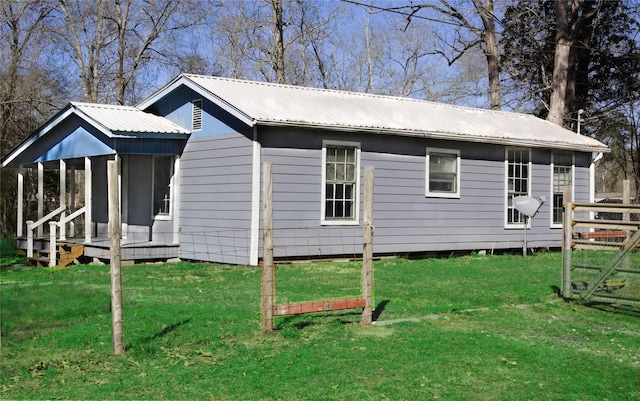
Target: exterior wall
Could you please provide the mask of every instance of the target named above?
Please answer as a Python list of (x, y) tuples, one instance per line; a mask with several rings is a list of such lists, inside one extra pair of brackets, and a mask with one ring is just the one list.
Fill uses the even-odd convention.
[[(91, 158), (92, 162), (92, 218), (93, 222), (107, 224), (109, 219), (108, 212), (108, 198), (107, 175), (107, 163), (108, 157), (104, 156)], [(101, 231), (94, 231), (94, 236), (101, 236)]]
[(193, 260), (240, 264), (249, 264), (250, 258), (252, 179), (252, 130), (189, 88), (181, 87), (166, 96), (147, 110), (165, 117), (188, 130), (192, 130), (192, 101), (198, 99), (203, 100), (202, 113), (202, 129), (192, 133), (180, 159), (179, 213), (180, 219), (179, 237), (180, 245), (179, 257)]
[[(127, 241), (142, 242), (150, 241), (160, 244), (171, 244), (173, 240), (173, 219), (163, 220), (156, 220), (153, 216), (152, 209), (152, 155), (123, 155), (122, 160), (123, 175), (121, 180), (123, 199), (121, 203), (122, 223), (126, 226), (126, 230), (123, 234)], [(92, 173), (93, 203), (92, 220), (96, 223), (94, 235), (99, 238), (104, 238), (108, 236), (108, 195), (106, 166), (108, 157), (97, 157), (92, 159)]]
[[(321, 202), (322, 140), (356, 141), (361, 143), (360, 192), (364, 185), (364, 166), (375, 167), (374, 212), (374, 252), (378, 254), (397, 254), (413, 252), (439, 252), (522, 248), (523, 228), (505, 228), (506, 191), (505, 186), (505, 146), (484, 144), (437, 141), (420, 138), (399, 138), (385, 135), (332, 133), (319, 131), (269, 128), (259, 132), (263, 161), (271, 161), (274, 166), (274, 218), (275, 256), (286, 258), (308, 255), (357, 255), (361, 253), (362, 217), (357, 227), (321, 226)], [(531, 223), (527, 236), (528, 247), (560, 247), (562, 238), (561, 229), (549, 227), (552, 204), (551, 183), (551, 150), (532, 148), (531, 196), (544, 198), (546, 202)], [(434, 198), (425, 196), (425, 156), (427, 147), (459, 150), (461, 158), (460, 173), (460, 198)], [(576, 155), (575, 180), (575, 199), (587, 200), (589, 185), (588, 157)]]
[(191, 138), (186, 147), (181, 159), (180, 210), (180, 257), (186, 259), (248, 265), (250, 248), (252, 169), (252, 141), (237, 132), (224, 135)]
[[(260, 127), (257, 134), (260, 145), (260, 162), (271, 161), (274, 166), (274, 223), (275, 257), (287, 259), (342, 255), (357, 256), (362, 253), (362, 192), (360, 196), (360, 222), (351, 226), (321, 225), (322, 151), (323, 140), (359, 142), (361, 146), (360, 192), (364, 185), (364, 167), (370, 165), (375, 167), (374, 224), (374, 252), (378, 254), (398, 254), (414, 252), (442, 252), (522, 248), (523, 229), (505, 227), (506, 179), (505, 146), (430, 140), (421, 138), (289, 128)], [(162, 115), (191, 130), (192, 100), (203, 99), (202, 129), (192, 133), (181, 157), (180, 180), (180, 258), (187, 259), (248, 265), (251, 254), (253, 131), (189, 88), (179, 88), (153, 105), (149, 111)], [(527, 237), (529, 247), (558, 247), (561, 243), (561, 229), (550, 227), (552, 206), (551, 181), (551, 149), (532, 149), (531, 196), (544, 198), (546, 202), (532, 222)], [(456, 198), (425, 197), (426, 147), (460, 150), (460, 196)], [(589, 154), (576, 155), (574, 198), (588, 200)]]

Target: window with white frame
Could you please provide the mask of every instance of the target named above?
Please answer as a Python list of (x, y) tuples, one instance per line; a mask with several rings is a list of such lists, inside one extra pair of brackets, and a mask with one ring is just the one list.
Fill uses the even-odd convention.
[(531, 154), (529, 149), (506, 148), (506, 225), (519, 225), (524, 224), (525, 220), (524, 216), (517, 211), (513, 203), (513, 198), (519, 196), (529, 196), (530, 180), (530, 164)]
[(552, 177), (552, 195), (553, 201), (552, 208), (552, 225), (562, 225), (564, 194), (565, 187), (571, 187), (573, 180), (573, 155), (570, 153), (566, 153), (554, 152), (552, 155), (553, 170)]
[(460, 175), (460, 154), (458, 150), (427, 148), (426, 151), (426, 196), (435, 197), (460, 197), (459, 189)]
[(323, 146), (323, 160), (322, 221), (326, 224), (358, 224), (359, 155), (359, 144), (353, 143), (324, 141)]
[(152, 211), (154, 216), (169, 217), (171, 210), (171, 179), (173, 175), (174, 156), (159, 155), (153, 157), (153, 207)]

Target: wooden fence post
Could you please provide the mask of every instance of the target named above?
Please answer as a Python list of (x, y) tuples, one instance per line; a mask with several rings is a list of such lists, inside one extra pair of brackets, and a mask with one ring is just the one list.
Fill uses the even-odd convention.
[(365, 300), (365, 306), (362, 313), (362, 325), (372, 325), (372, 311), (373, 307), (372, 303), (373, 281), (373, 233), (374, 229), (373, 222), (373, 209), (374, 201), (373, 197), (374, 181), (374, 168), (368, 165), (365, 169), (364, 202), (364, 234), (363, 257), (362, 286), (362, 295)]
[(572, 294), (571, 281), (572, 250), (572, 232), (573, 210), (572, 202), (566, 202), (564, 206), (563, 225), (563, 254), (562, 277), (562, 287), (561, 291), (564, 298), (570, 298)]
[(120, 241), (121, 237), (120, 204), (118, 186), (118, 168), (117, 161), (109, 159), (107, 172), (108, 184), (108, 194), (109, 216), (108, 228), (110, 241), (110, 265), (111, 287), (111, 300), (113, 343), (113, 351), (116, 356), (124, 353), (123, 334), (121, 268), (121, 246)]
[(273, 331), (273, 307), (275, 303), (274, 297), (275, 287), (275, 282), (273, 260), (273, 199), (272, 176), (272, 163), (266, 161), (263, 165), (263, 263), (261, 279), (261, 328), (263, 332), (269, 332)]
[[(622, 199), (623, 204), (627, 205), (631, 204), (631, 181), (627, 179), (623, 181), (623, 201)], [(624, 259), (622, 263), (623, 268), (627, 269), (631, 268), (630, 255), (627, 255)], [(623, 222), (630, 222), (631, 215), (629, 212), (625, 212), (622, 217)], [(631, 235), (631, 231), (627, 230), (627, 241)]]

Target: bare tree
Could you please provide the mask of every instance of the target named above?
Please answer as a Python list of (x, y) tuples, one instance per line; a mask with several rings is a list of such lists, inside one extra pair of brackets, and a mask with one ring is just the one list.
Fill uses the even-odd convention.
[[(450, 66), (467, 52), (481, 44), (483, 45), (487, 64), (487, 75), (489, 82), (489, 92), (490, 108), (495, 109), (501, 109), (499, 51), (496, 31), (493, 0), (473, 0), (474, 12), (472, 12), (466, 7), (464, 2), (459, 1), (455, 3), (449, 0), (438, 0), (432, 3), (416, 4), (412, 2), (388, 7), (384, 7), (366, 4), (356, 0), (342, 0), (346, 2), (402, 15), (406, 20), (407, 26), (416, 20), (423, 20), (448, 26), (446, 33), (440, 37), (441, 41), (448, 49), (440, 50), (440, 54), (447, 59)], [(479, 17), (481, 21), (475, 21)], [(465, 32), (470, 33), (469, 37)]]
[(81, 78), (85, 102), (91, 102), (115, 100), (118, 104), (125, 104), (128, 89), (139, 73), (140, 68), (154, 60), (161, 64), (173, 54), (173, 50), (159, 43), (168, 36), (195, 26), (204, 17), (204, 12), (198, 8), (202, 2), (186, 0), (118, 0), (114, 3), (106, 0), (98, 0), (91, 2), (80, 0), (59, 0), (57, 20), (51, 28), (62, 52), (67, 54), (74, 62)]
[(0, 50), (3, 61), (0, 73), (2, 77), (0, 85), (0, 142), (1, 146), (0, 155), (2, 155), (22, 139), (22, 135), (16, 132), (16, 127), (10, 127), (12, 121), (17, 121), (19, 117), (16, 113), (22, 105), (29, 103), (38, 92), (31, 92), (27, 86), (34, 80), (28, 80), (19, 70), (27, 70), (36, 75), (37, 71), (29, 66), (25, 65), (30, 51), (30, 46), (35, 37), (40, 33), (45, 19), (51, 12), (53, 8), (50, 4), (33, 1), (13, 2), (9, 0), (2, 0), (0, 3), (2, 11), (2, 18), (0, 28), (0, 37), (3, 43), (8, 44)]

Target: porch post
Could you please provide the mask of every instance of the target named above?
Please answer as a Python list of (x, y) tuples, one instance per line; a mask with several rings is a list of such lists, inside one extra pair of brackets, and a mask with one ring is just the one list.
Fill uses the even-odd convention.
[(59, 189), (60, 207), (65, 207), (63, 211), (60, 216), (60, 240), (62, 241), (66, 240), (66, 225), (63, 220), (66, 218), (66, 162), (60, 158), (59, 163)]
[(17, 182), (17, 224), (16, 237), (23, 237), (23, 209), (24, 187), (24, 178), (23, 165), (20, 165), (18, 169)]
[[(69, 207), (70, 213), (74, 213), (76, 204), (75, 198), (76, 186), (76, 181), (75, 179), (76, 171), (75, 167), (71, 167), (70, 181), (70, 203)], [(73, 221), (69, 221), (69, 236), (73, 238), (75, 235), (75, 224)]]
[(92, 235), (92, 191), (92, 166), (90, 157), (85, 157), (85, 167), (84, 171), (85, 185), (85, 220), (84, 229), (85, 239), (85, 243), (91, 243)]
[(173, 243), (178, 245), (179, 241), (180, 215), (179, 211), (180, 196), (180, 156), (176, 156), (174, 164), (174, 173), (172, 181), (173, 213)]
[[(37, 206), (37, 220), (40, 220), (44, 215), (44, 189), (43, 185), (44, 177), (44, 168), (42, 162), (37, 162), (38, 180)], [(43, 233), (43, 225), (39, 225), (37, 229), (37, 237), (42, 237)]]

